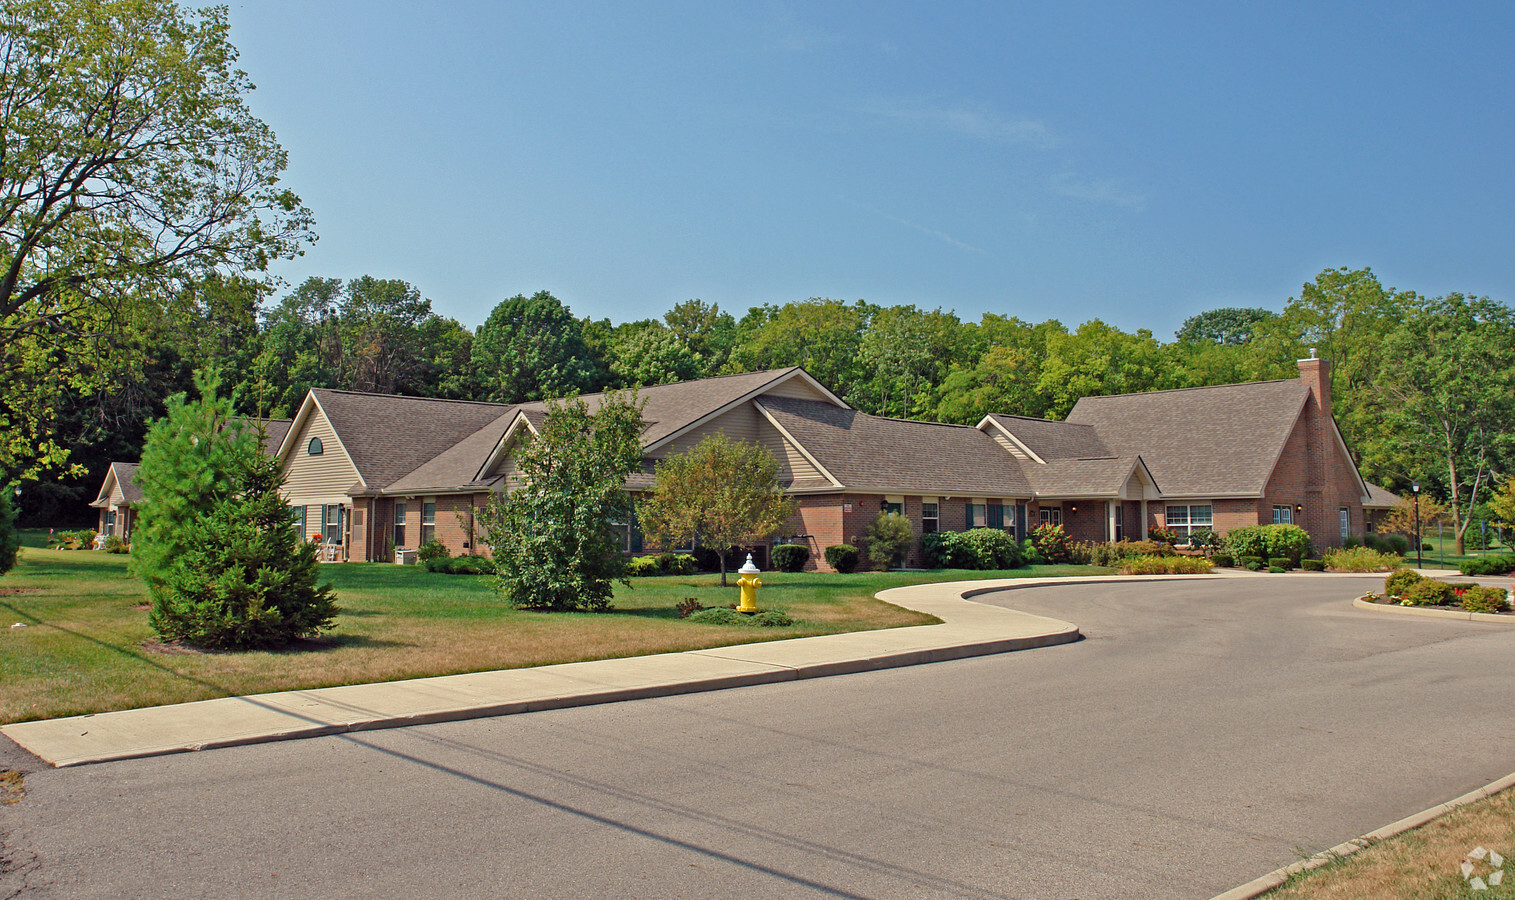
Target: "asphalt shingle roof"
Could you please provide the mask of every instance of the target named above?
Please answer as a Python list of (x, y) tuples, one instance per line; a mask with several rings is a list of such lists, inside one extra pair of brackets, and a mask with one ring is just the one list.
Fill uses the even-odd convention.
[(990, 418), (1018, 439), (1043, 460), (1108, 457), (1115, 456), (1099, 437), (1092, 425), (1018, 416), (991, 414)]
[(113, 462), (110, 466), (115, 475), (117, 483), (120, 487), (126, 501), (131, 504), (138, 504), (143, 500), (143, 494), (141, 488), (137, 486), (134, 479), (139, 467), (136, 463)]
[(1117, 454), (1142, 457), (1162, 493), (1169, 496), (1229, 496), (1261, 494), (1310, 392), (1299, 380), (1282, 380), (1122, 395), (1081, 398), (1067, 418), (1070, 423), (1094, 426), (1101, 440)]
[(1392, 492), (1376, 484), (1365, 482), (1369, 495), (1368, 499), (1363, 502), (1364, 508), (1373, 509), (1393, 509), (1401, 502), (1401, 498)]
[(1036, 496), (1042, 498), (1093, 496), (1098, 497), (1119, 497), (1134, 467), (1138, 462), (1138, 457), (1124, 456), (1083, 459), (1050, 459), (1044, 465), (1029, 461), (1020, 464)]
[(383, 490), (507, 414), (511, 408), (504, 404), (369, 394), (321, 388), (311, 389), (369, 490)]
[(848, 489), (912, 493), (941, 493), (1000, 497), (1028, 495), (1029, 484), (1018, 463), (985, 433), (973, 427), (884, 418), (820, 402), (765, 396), (759, 401), (782, 426)]
[[(781, 369), (714, 377), (699, 380), (644, 387), (638, 390), (639, 399), (644, 400), (643, 419), (647, 424), (643, 434), (643, 447), (650, 446), (678, 431), (702, 417), (761, 389), (796, 371), (798, 366)], [(548, 406), (544, 400), (522, 404), (521, 408), (534, 427), (540, 427)], [(606, 395), (602, 393), (581, 395), (591, 411), (595, 411)]]

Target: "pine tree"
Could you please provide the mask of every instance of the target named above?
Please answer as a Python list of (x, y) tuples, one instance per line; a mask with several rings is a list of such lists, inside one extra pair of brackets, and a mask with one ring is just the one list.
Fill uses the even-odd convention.
[(244, 649), (276, 646), (329, 629), (338, 611), (330, 585), (316, 586), (317, 564), (314, 546), (304, 543), (280, 494), (279, 462), (263, 452), (261, 431), (232, 416), (233, 400), (218, 397), (216, 375), (196, 375), (200, 399), (189, 403), (182, 394), (169, 399), (167, 414), (152, 425), (136, 478), (144, 497), (134, 535), (133, 569), (147, 584), (153, 605), (149, 623), (161, 637), (210, 648)]

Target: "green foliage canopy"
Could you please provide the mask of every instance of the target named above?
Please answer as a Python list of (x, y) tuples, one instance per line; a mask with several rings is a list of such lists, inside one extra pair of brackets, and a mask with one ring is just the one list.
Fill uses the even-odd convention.
[(541, 432), (521, 441), (514, 452), (523, 482), (505, 495), (495, 495), (480, 517), (486, 541), (492, 548), (496, 565), (496, 589), (517, 608), (602, 611), (610, 606), (613, 580), (625, 581), (625, 561), (611, 534), (613, 523), (629, 523), (632, 511), (624, 480), (641, 465), (641, 405), (633, 394), (613, 393), (605, 395), (593, 413), (582, 399), (550, 403)]
[(244, 102), (253, 85), (234, 65), (238, 53), (229, 41), (225, 6), (187, 12), (170, 0), (7, 0), (0, 8), (0, 129), (0, 234), (0, 438), (0, 465), (25, 475), (68, 455), (51, 430), (62, 390), (75, 385), (108, 385), (122, 364), (136, 361), (114, 346), (165, 318), (190, 286), (212, 275), (263, 272), (271, 259), (293, 257), (311, 237), (311, 216), (296, 196), (278, 185), (287, 158), (271, 132)]
[(652, 492), (638, 507), (638, 518), (645, 533), (678, 545), (694, 542), (719, 553), (723, 586), (726, 582), (728, 552), (744, 540), (766, 538), (780, 528), (796, 509), (796, 503), (785, 496), (777, 479), (779, 464), (771, 452), (759, 445), (733, 440), (718, 432), (707, 436), (686, 452), (667, 456), (658, 462)]
[(562, 397), (589, 389), (596, 379), (596, 367), (583, 338), (582, 325), (557, 298), (544, 290), (529, 297), (517, 295), (498, 304), (474, 337), (472, 358), (479, 386), (486, 399), (504, 402), (521, 402)]

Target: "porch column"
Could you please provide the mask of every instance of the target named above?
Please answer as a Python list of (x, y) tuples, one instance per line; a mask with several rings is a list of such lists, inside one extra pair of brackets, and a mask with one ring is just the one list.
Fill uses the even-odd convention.
[(1117, 517), (1119, 513), (1119, 508), (1118, 501), (1110, 501), (1106, 500), (1106, 518), (1107, 540), (1110, 544), (1116, 542), (1117, 524)]
[(1136, 540), (1146, 540), (1149, 526), (1148, 523), (1148, 502), (1144, 495), (1140, 502), (1140, 519), (1139, 532)]

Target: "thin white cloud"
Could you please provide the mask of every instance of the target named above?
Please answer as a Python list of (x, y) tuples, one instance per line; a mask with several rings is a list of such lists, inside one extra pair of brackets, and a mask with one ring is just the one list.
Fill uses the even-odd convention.
[(1147, 199), (1145, 195), (1123, 189), (1116, 181), (1108, 179), (1091, 181), (1078, 179), (1067, 172), (1054, 177), (1051, 181), (1051, 188), (1055, 193), (1092, 202), (1139, 210), (1144, 209)]
[(882, 120), (900, 123), (923, 130), (944, 132), (964, 137), (1005, 145), (1025, 145), (1048, 150), (1057, 144), (1056, 137), (1042, 122), (1030, 119), (1004, 117), (984, 104), (965, 102), (947, 105), (891, 99), (871, 101), (862, 107), (862, 112)]
[(986, 250), (959, 240), (944, 232), (882, 211), (872, 206), (842, 198), (846, 202), (886, 220), (902, 225), (929, 235), (965, 251), (985, 255), (989, 254)]

